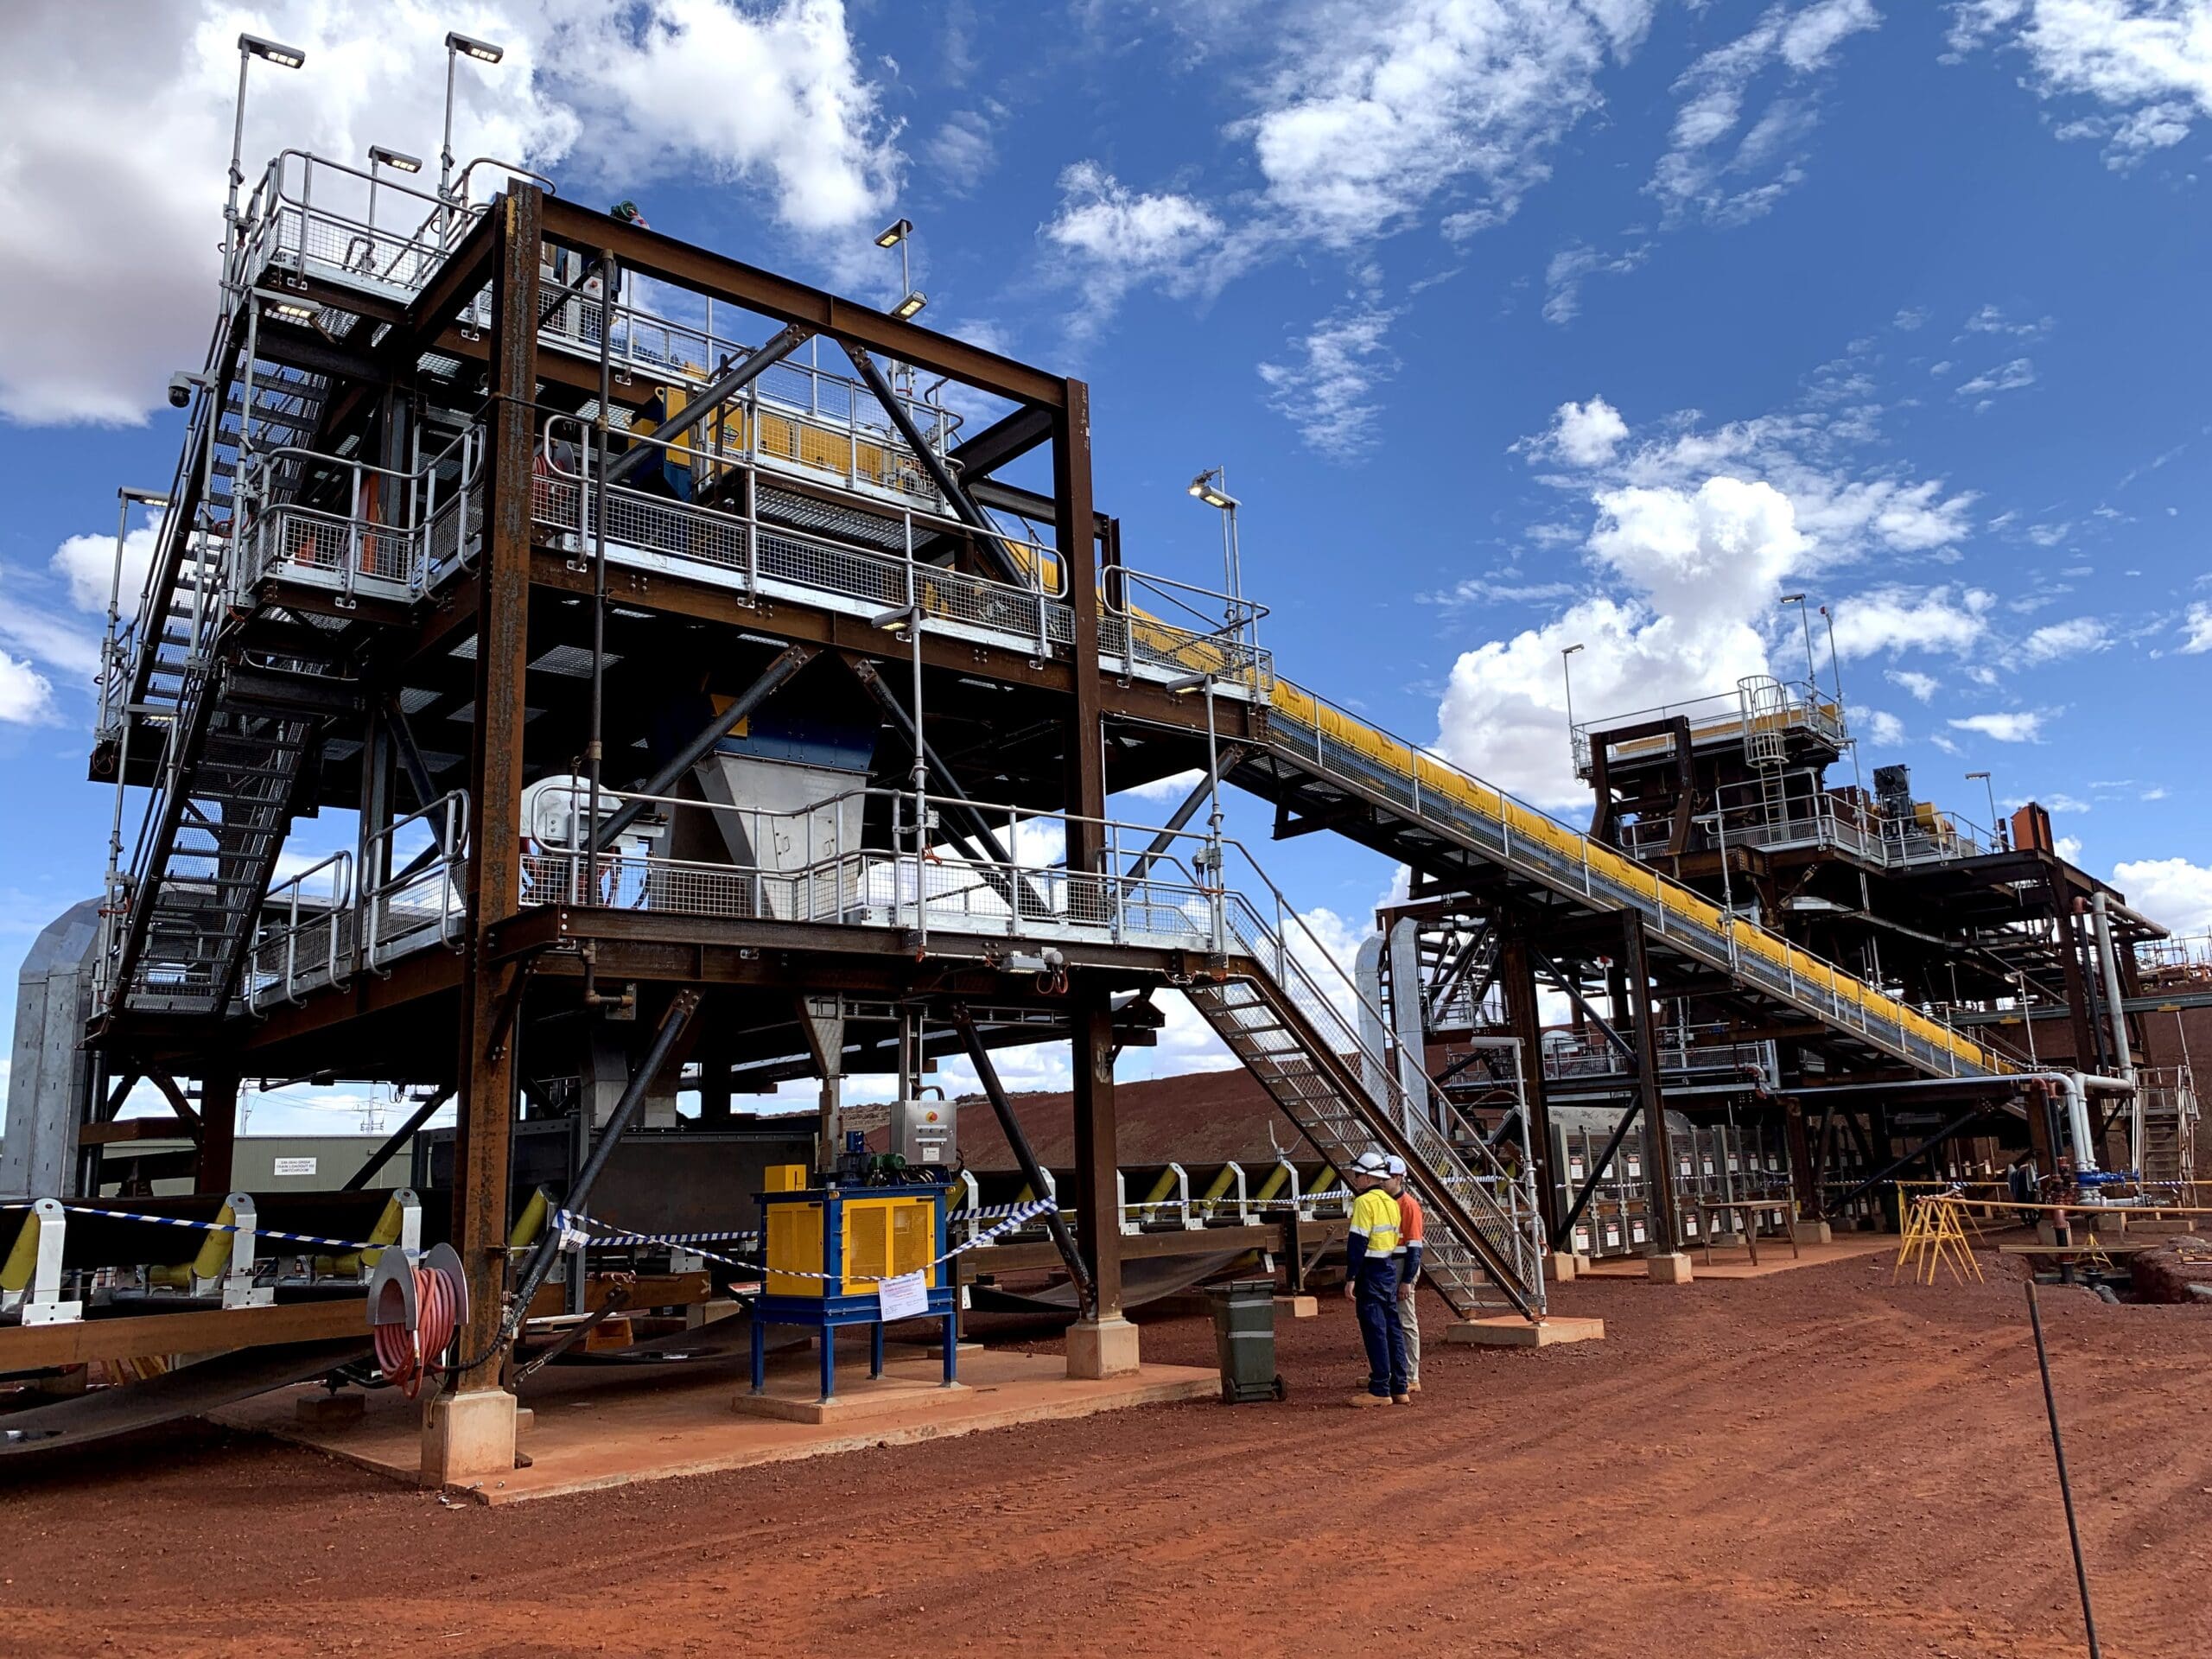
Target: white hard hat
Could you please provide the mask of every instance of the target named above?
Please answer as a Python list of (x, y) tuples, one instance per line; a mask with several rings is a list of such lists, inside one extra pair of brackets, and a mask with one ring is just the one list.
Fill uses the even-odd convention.
[(1359, 1155), (1353, 1166), (1353, 1172), (1357, 1174), (1380, 1178), (1389, 1173), (1388, 1160), (1383, 1154), (1378, 1150), (1370, 1148)]
[(1394, 1154), (1388, 1157), (1386, 1161), (1387, 1173), (1393, 1178), (1403, 1177), (1408, 1173), (1408, 1166), (1403, 1159)]

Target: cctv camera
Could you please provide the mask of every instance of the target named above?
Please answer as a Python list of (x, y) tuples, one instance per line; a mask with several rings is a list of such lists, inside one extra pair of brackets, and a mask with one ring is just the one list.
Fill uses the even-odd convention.
[(168, 397), (170, 406), (181, 410), (188, 407), (192, 401), (194, 384), (194, 376), (181, 372), (172, 376), (168, 383)]

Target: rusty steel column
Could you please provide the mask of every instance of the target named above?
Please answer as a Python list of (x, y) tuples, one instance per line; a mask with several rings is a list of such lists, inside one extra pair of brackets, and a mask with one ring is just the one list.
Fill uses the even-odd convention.
[[(1088, 390), (1085, 382), (1066, 380), (1065, 407), (1055, 417), (1053, 437), (1055, 540), (1066, 575), (1067, 598), (1072, 610), (1073, 699), (1066, 766), (1067, 811), (1087, 820), (1103, 819), (1105, 812), (1103, 713), (1098, 639), (1098, 596)], [(1099, 872), (1105, 840), (1102, 827), (1095, 822), (1068, 824), (1067, 867), (1071, 874)]]
[(542, 195), (535, 187), (515, 186), (499, 200), (493, 276), (493, 392), (486, 456), (485, 550), (481, 557), (469, 791), (472, 826), (465, 886), (467, 914), (460, 1027), (460, 1088), (452, 1232), (470, 1282), (470, 1311), (458, 1346), (473, 1363), (456, 1378), (456, 1393), (496, 1389), (504, 1354), (493, 1348), (505, 1313), (511, 1142), (515, 1089), (513, 994), (518, 967), (493, 962), (493, 934), (518, 909), (524, 689), (532, 511), (532, 401), (535, 395)]
[(195, 1171), (194, 1190), (201, 1193), (227, 1194), (232, 1188), (239, 1078), (235, 1071), (205, 1071), (200, 1077), (200, 1139)]
[(1561, 1211), (1559, 1183), (1564, 1175), (1553, 1166), (1554, 1147), (1543, 1067), (1541, 1015), (1530, 949), (1526, 937), (1516, 928), (1502, 937), (1499, 978), (1512, 1033), (1520, 1045), (1524, 1102), (1529, 1119), (1530, 1143), (1538, 1169), (1537, 1199), (1547, 1239), (1557, 1236)]
[(2054, 876), (2047, 879), (2046, 890), (2052, 897), (2059, 950), (2074, 1046), (2071, 1065), (2084, 1071), (2095, 1069), (2098, 1059), (2098, 1046), (2092, 1020), (2089, 989), (2083, 968), (2082, 931), (2073, 910), (2074, 898)]
[(1668, 1255), (1680, 1249), (1674, 1157), (1666, 1124), (1661, 1086), (1656, 1015), (1652, 1001), (1643, 918), (1634, 910), (1623, 912), (1623, 950), (1617, 970), (1621, 999), (1632, 1014), (1637, 1059), (1637, 1087), (1643, 1125), (1645, 1173), (1650, 1236), (1649, 1255)]
[(1094, 1300), (1091, 1319), (1108, 1322), (1122, 1318), (1122, 1241), (1117, 1182), (1117, 1137), (1114, 1075), (1114, 1046), (1109, 995), (1105, 987), (1085, 976), (1078, 978), (1071, 993), (1076, 1186), (1074, 1201), (1078, 1209), (1077, 1246), (1091, 1273)]

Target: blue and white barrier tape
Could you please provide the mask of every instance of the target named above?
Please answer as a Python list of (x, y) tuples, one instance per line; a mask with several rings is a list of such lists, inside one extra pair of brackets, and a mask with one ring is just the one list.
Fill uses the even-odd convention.
[[(612, 1242), (657, 1245), (676, 1244), (696, 1235), (649, 1235), (624, 1229), (586, 1215), (579, 1215), (563, 1209), (555, 1211), (551, 1221), (563, 1251), (577, 1251), (590, 1241), (590, 1229)], [(1058, 1211), (1056, 1200), (1046, 1198), (1005, 1207), (1003, 1217), (991, 1227), (958, 1244), (925, 1265), (931, 1269), (967, 1251), (993, 1243), (1039, 1217)], [(694, 1249), (692, 1253), (729, 1268), (765, 1274), (770, 1270), (765, 1262), (744, 1260), (702, 1249)], [(864, 1285), (882, 1282), (872, 1276), (852, 1274), (835, 1275), (777, 1268), (777, 1275)]]
[[(246, 1230), (236, 1224), (171, 1217), (162, 1217), (65, 1202), (61, 1206), (66, 1214), (76, 1214), (207, 1231), (237, 1233)], [(256, 1225), (251, 1230), (256, 1239), (267, 1238), (322, 1247), (337, 1252), (348, 1253), (382, 1249), (392, 1246), (324, 1237)], [(7, 1208), (29, 1208), (27, 1205), (10, 1205)]]

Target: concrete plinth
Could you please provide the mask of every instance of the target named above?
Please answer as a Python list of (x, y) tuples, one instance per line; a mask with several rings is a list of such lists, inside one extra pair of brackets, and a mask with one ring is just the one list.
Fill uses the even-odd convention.
[(1318, 1298), (1311, 1294), (1279, 1294), (1274, 1299), (1277, 1317), (1296, 1319), (1306, 1319), (1318, 1317), (1319, 1307)]
[[(757, 1395), (743, 1390), (734, 1398), (733, 1408), (739, 1414), (809, 1425), (835, 1425), (871, 1417), (898, 1414), (926, 1416), (931, 1411), (950, 1411), (970, 1389), (962, 1384), (945, 1385), (939, 1380), (908, 1377), (867, 1378), (840, 1382), (840, 1394), (827, 1401), (801, 1393), (770, 1391)], [(801, 1389), (812, 1385), (812, 1379), (803, 1376), (796, 1380)]]
[(514, 1471), (518, 1431), (517, 1403), (513, 1395), (502, 1389), (442, 1395), (432, 1402), (423, 1423), (421, 1442), (421, 1481), (430, 1487), (503, 1480)]
[(1535, 1323), (1512, 1314), (1455, 1322), (1446, 1325), (1443, 1334), (1446, 1344), (1523, 1348), (1541, 1348), (1567, 1343), (1603, 1339), (1605, 1325), (1601, 1319), (1550, 1316)]
[(1655, 1254), (1646, 1257), (1646, 1275), (1652, 1283), (1679, 1285), (1693, 1282), (1692, 1259), (1684, 1252)]
[(1079, 1321), (1069, 1329), (1066, 1340), (1067, 1376), (1071, 1378), (1092, 1380), (1133, 1374), (1139, 1369), (1139, 1336), (1137, 1329), (1125, 1319), (1118, 1316), (1105, 1320)]
[(1794, 1236), (1797, 1244), (1828, 1244), (1834, 1241), (1830, 1224), (1824, 1220), (1801, 1219), (1794, 1223)]
[(1548, 1280), (1555, 1283), (1571, 1282), (1582, 1274), (1588, 1265), (1588, 1259), (1569, 1252), (1549, 1253), (1545, 1258), (1544, 1271)]

